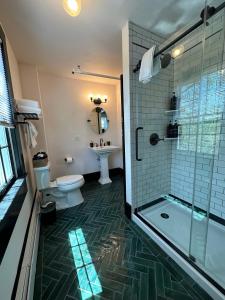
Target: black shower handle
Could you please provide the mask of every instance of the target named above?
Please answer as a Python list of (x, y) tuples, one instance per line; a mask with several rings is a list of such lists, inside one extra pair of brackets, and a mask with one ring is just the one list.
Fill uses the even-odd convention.
[(140, 127), (136, 128), (135, 134), (136, 146), (136, 160), (138, 161), (142, 161), (141, 157), (140, 159), (139, 156), (139, 151), (138, 147), (139, 149), (138, 145), (139, 141), (138, 143), (138, 134), (139, 130), (143, 130), (143, 127)]

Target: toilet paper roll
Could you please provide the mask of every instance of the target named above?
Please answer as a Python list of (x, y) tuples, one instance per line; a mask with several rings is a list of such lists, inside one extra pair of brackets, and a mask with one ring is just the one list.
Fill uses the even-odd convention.
[(71, 157), (67, 157), (64, 159), (67, 164), (69, 164), (73, 163), (73, 158)]

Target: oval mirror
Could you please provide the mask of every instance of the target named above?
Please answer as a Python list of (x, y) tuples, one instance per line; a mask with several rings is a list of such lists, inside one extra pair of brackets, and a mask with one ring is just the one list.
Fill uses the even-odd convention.
[(109, 120), (108, 120), (106, 111), (102, 108), (101, 107), (97, 107), (92, 110), (88, 121), (93, 131), (97, 134), (102, 134), (106, 132), (109, 127)]

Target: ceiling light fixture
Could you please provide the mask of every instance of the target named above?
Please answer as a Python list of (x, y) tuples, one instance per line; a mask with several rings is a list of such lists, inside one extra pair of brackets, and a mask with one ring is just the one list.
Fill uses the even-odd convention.
[(63, 6), (65, 10), (70, 16), (74, 17), (79, 15), (81, 10), (81, 0), (63, 0)]
[(182, 53), (183, 55), (184, 50), (184, 46), (182, 45), (180, 45), (178, 46), (172, 50), (171, 56), (174, 58), (175, 58), (181, 55)]

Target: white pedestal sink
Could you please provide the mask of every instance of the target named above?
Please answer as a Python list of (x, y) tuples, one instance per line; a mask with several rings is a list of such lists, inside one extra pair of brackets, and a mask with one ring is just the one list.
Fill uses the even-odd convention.
[(99, 156), (100, 160), (100, 176), (99, 183), (103, 185), (106, 184), (110, 183), (112, 182), (110, 178), (109, 177), (108, 158), (108, 157), (112, 152), (117, 151), (120, 149), (118, 146), (104, 146), (100, 147), (90, 147), (90, 149), (96, 153)]

